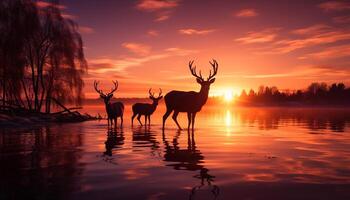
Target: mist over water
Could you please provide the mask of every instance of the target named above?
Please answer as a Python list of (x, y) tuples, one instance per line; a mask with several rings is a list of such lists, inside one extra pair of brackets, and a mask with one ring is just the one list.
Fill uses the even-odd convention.
[[(194, 134), (184, 131), (178, 131), (170, 116), (164, 134), (161, 129), (161, 123), (165, 108), (161, 104), (151, 119), (151, 127), (140, 126), (134, 120), (134, 128), (130, 126), (131, 107), (127, 105), (123, 128), (118, 128), (116, 133), (108, 132), (106, 120), (69, 124), (59, 124), (34, 128), (0, 129), (0, 199), (13, 199), (23, 197), (33, 199), (216, 199), (349, 199), (350, 179), (350, 111), (345, 109), (271, 108), (237, 108), (226, 106), (206, 106), (197, 116)], [(100, 105), (85, 106), (86, 112), (104, 114), (104, 106)], [(184, 129), (187, 125), (187, 116), (181, 112), (178, 120)]]

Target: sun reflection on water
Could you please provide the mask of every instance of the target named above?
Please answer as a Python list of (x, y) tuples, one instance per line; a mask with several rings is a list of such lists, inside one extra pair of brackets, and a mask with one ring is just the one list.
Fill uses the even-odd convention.
[(226, 136), (231, 136), (232, 130), (232, 117), (231, 110), (227, 109), (229, 110), (226, 110), (225, 121), (226, 132)]

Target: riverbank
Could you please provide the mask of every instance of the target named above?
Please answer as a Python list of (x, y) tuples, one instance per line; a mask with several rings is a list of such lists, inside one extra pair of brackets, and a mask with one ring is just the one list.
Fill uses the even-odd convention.
[(53, 123), (70, 123), (81, 122), (91, 120), (98, 120), (102, 118), (101, 116), (93, 116), (87, 113), (83, 114), (76, 111), (72, 112), (66, 112), (48, 113), (26, 112), (20, 112), (2, 111), (0, 114), (0, 127), (17, 127), (24, 126), (39, 125), (43, 125)]

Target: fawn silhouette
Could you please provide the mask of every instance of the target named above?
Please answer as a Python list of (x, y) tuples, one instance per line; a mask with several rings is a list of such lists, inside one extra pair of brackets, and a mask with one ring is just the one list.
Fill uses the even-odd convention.
[(176, 124), (179, 129), (182, 130), (177, 120), (177, 115), (178, 117), (179, 112), (187, 112), (188, 122), (188, 130), (192, 122), (192, 130), (194, 129), (194, 125), (196, 113), (200, 111), (202, 107), (206, 102), (208, 98), (209, 89), (211, 84), (215, 82), (215, 78), (214, 78), (217, 73), (218, 69), (218, 63), (214, 59), (213, 62), (209, 62), (213, 69), (213, 75), (210, 69), (209, 77), (205, 81), (200, 72), (199, 71), (199, 77), (196, 72), (196, 67), (192, 67), (194, 61), (189, 61), (189, 68), (193, 76), (196, 77), (197, 83), (201, 84), (201, 88), (199, 92), (189, 91), (190, 92), (182, 91), (171, 91), (165, 95), (166, 112), (163, 117), (163, 131), (164, 129), (166, 120), (170, 114), (174, 111), (174, 113), (172, 117)]
[(132, 107), (133, 114), (131, 123), (133, 126), (133, 121), (137, 114), (137, 119), (142, 127), (142, 124), (140, 120), (141, 116), (144, 115), (145, 117), (145, 125), (147, 125), (147, 118), (150, 126), (150, 116), (153, 114), (157, 107), (158, 103), (158, 101), (164, 96), (161, 96), (162, 92), (162, 91), (159, 87), (159, 92), (158, 97), (155, 97), (153, 92), (152, 94), (151, 92), (151, 87), (149, 90), (149, 97), (153, 102), (152, 104), (142, 103), (135, 103)]
[(121, 119), (121, 127), (123, 124), (123, 120), (124, 106), (122, 102), (120, 102), (110, 103), (110, 99), (113, 97), (113, 93), (117, 90), (118, 86), (118, 82), (113, 80), (114, 88), (111, 89), (111, 92), (105, 94), (103, 91), (98, 89), (98, 85), (99, 83), (98, 81), (94, 81), (94, 88), (96, 91), (96, 92), (100, 94), (100, 96), (104, 101), (107, 114), (108, 126), (109, 128), (110, 124), (112, 126), (114, 120), (114, 125), (116, 129), (117, 125), (117, 118), (120, 117)]

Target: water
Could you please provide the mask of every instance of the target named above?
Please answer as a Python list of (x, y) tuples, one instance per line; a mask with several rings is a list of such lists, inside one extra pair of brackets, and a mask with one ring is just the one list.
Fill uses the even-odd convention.
[[(196, 128), (193, 135), (185, 131), (178, 131), (170, 117), (167, 122), (167, 128), (163, 135), (161, 129), (161, 117), (165, 110), (161, 106), (152, 117), (152, 125), (148, 127), (140, 127), (135, 120), (134, 128), (130, 127), (130, 112), (125, 114), (124, 127), (115, 133), (108, 132), (105, 120), (30, 128), (21, 127), (11, 130), (0, 130), (0, 199), (146, 199), (150, 200), (161, 199), (312, 199), (350, 199), (350, 111), (342, 109), (297, 109), (275, 108), (246, 108), (212, 107), (208, 106), (197, 115)], [(89, 106), (88, 110), (93, 113), (99, 112), (103, 113), (103, 106)], [(187, 116), (181, 113), (180, 124), (185, 128)], [(130, 111), (130, 107), (126, 107), (126, 111)]]

